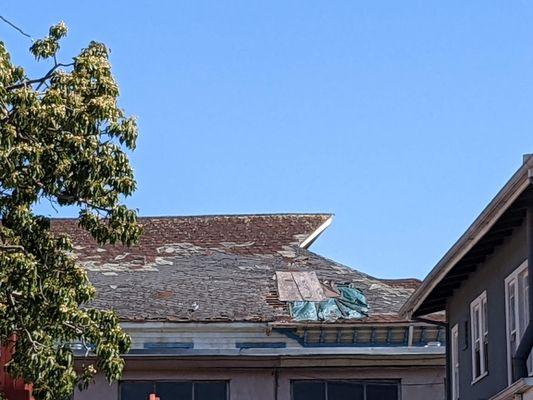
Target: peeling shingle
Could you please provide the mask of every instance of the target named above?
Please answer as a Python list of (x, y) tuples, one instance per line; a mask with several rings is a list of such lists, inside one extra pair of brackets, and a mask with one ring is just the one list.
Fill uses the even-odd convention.
[(380, 280), (300, 248), (299, 244), (330, 217), (326, 214), (306, 215), (280, 215), (140, 218), (144, 231), (139, 244), (130, 248), (122, 246), (105, 246), (104, 251), (77, 224), (77, 220), (52, 220), (54, 230), (69, 234), (73, 240), (75, 255), (88, 272), (90, 279), (97, 289), (97, 296), (92, 305), (105, 309), (114, 309), (123, 320), (140, 321), (242, 321), (267, 322), (292, 321), (287, 304), (279, 300), (274, 276), (275, 271), (314, 272), (321, 283), (349, 282), (364, 292), (370, 307), (369, 315), (360, 322), (389, 322), (399, 320), (398, 311), (419, 282), (415, 280)]

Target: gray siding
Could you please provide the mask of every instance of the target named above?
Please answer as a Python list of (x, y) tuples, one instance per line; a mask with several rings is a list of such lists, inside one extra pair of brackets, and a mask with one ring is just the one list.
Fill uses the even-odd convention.
[[(505, 289), (504, 280), (513, 271), (527, 258), (527, 251), (525, 223), (521, 227), (516, 229), (510, 237), (482, 264), (469, 277), (453, 295), (449, 300), (447, 306), (447, 315), (450, 329), (457, 323), (459, 327), (460, 400), (486, 399), (507, 387), (507, 365), (505, 303)], [(487, 293), (489, 345), (488, 350), (488, 375), (472, 385), (472, 365), (470, 335), (471, 331), (470, 320), (470, 303), (484, 291)], [(468, 325), (468, 337), (465, 336), (465, 321)]]

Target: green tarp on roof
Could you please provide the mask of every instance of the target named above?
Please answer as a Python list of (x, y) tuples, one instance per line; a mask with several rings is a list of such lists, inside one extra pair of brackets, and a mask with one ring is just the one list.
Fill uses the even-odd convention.
[(339, 319), (357, 319), (368, 315), (368, 306), (365, 295), (358, 289), (354, 288), (350, 285), (338, 285), (337, 290), (340, 296), (319, 302), (307, 301), (295, 301), (290, 303), (290, 311), (293, 318), (298, 321), (333, 321)]

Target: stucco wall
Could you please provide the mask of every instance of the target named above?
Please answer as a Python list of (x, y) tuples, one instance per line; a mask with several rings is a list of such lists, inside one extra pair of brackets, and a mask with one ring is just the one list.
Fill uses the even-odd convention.
[[(277, 400), (290, 400), (290, 381), (294, 379), (396, 379), (402, 382), (402, 400), (444, 400), (444, 367), (430, 367), (396, 368), (329, 368), (325, 369), (313, 368), (285, 368), (278, 371)], [(230, 400), (275, 400), (276, 380), (276, 373), (274, 368), (256, 369), (237, 369), (233, 368), (184, 370), (170, 371), (151, 371), (148, 363), (145, 372), (139, 371), (133, 371), (124, 373), (124, 380), (226, 380), (230, 382)], [(75, 395), (74, 400), (118, 400), (118, 384), (109, 385), (100, 375), (95, 382), (88, 390)]]
[(522, 400), (533, 400), (533, 388), (531, 388), (527, 390), (522, 394)]
[[(357, 368), (351, 369), (346, 368), (340, 369), (328, 370), (314, 369), (308, 370), (304, 369), (292, 370), (291, 369), (280, 372), (278, 400), (290, 400), (290, 381), (297, 379), (362, 379), (377, 380), (382, 379), (399, 380), (401, 383), (401, 395), (402, 400), (425, 400), (429, 399), (434, 400), (444, 400), (444, 372), (443, 368), (403, 368), (361, 369)], [(244, 398), (238, 398), (238, 400), (244, 400)]]
[[(477, 269), (454, 293), (447, 306), (447, 313), (450, 328), (457, 324), (459, 329), (460, 399), (478, 399), (489, 398), (507, 387), (507, 362), (505, 308), (505, 278), (521, 264), (527, 257), (525, 224), (523, 224), (482, 264)], [(472, 362), (470, 338), (471, 329), (470, 318), (470, 303), (486, 289), (487, 295), (489, 343), (488, 350), (488, 375), (472, 385)], [(465, 334), (465, 321), (468, 326), (468, 335)]]

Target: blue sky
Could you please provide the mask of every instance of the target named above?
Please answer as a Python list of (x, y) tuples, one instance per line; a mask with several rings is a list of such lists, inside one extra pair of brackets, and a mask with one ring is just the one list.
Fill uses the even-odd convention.
[[(533, 3), (526, 1), (217, 1), (92, 1), (3, 2), (0, 13), (36, 37), (45, 35), (49, 26), (63, 19), (71, 30), (62, 48), (64, 61), (93, 39), (104, 42), (111, 48), (114, 72), (121, 86), (121, 106), (138, 118), (140, 133), (137, 151), (131, 156), (140, 188), (127, 203), (140, 209), (141, 215), (170, 215), (283, 212), (335, 212), (335, 222), (312, 247), (319, 253), (379, 277), (424, 277), (521, 163), (521, 154), (533, 151)], [(3, 23), (0, 33), (18, 63), (29, 65), (28, 40)], [(28, 69), (35, 74), (47, 68), (43, 65)]]

